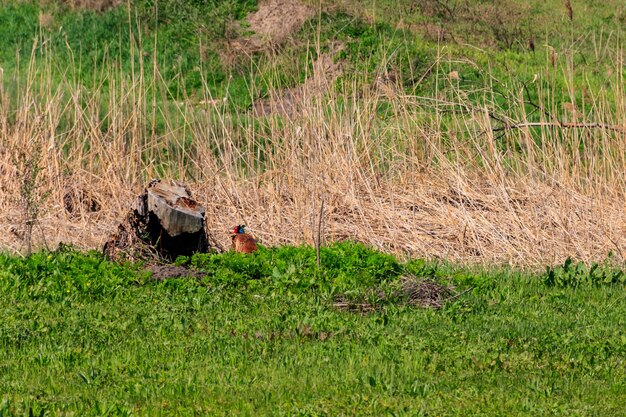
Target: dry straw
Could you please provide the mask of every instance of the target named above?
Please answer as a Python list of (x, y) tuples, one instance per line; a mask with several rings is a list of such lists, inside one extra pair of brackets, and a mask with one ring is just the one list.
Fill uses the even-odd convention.
[[(100, 84), (87, 89), (71, 71), (59, 71), (43, 46), (28, 59), (22, 59), (22, 71), (5, 75), (0, 85), (0, 248), (13, 252), (24, 252), (24, 225), (20, 200), (21, 171), (14, 163), (19, 152), (39, 153), (38, 194), (48, 193), (40, 210), (33, 236), (36, 247), (64, 242), (83, 248), (100, 248), (150, 178), (168, 176), (186, 182), (206, 207), (208, 228), (227, 248), (231, 225), (245, 223), (264, 245), (298, 244), (352, 239), (400, 255), (440, 258), (470, 263), (506, 263), (531, 266), (560, 262), (569, 256), (588, 261), (604, 259), (610, 251), (622, 260), (626, 249), (626, 213), (623, 194), (626, 187), (626, 105), (622, 50), (617, 46), (615, 66), (607, 91), (595, 91), (570, 119), (563, 121), (553, 81), (555, 72), (573, 69), (547, 66), (534, 85), (526, 86), (539, 94), (538, 104), (540, 120), (529, 121), (529, 105), (522, 85), (510, 85), (507, 105), (499, 105), (488, 84), (481, 91), (484, 105), (471, 104), (455, 79), (446, 76), (450, 63), (437, 59), (430, 70), (439, 83), (436, 97), (409, 96), (388, 77), (381, 76), (374, 84), (350, 77), (328, 89), (302, 89), (290, 102), (298, 111), (269, 113), (261, 118), (248, 111), (233, 113), (226, 110), (229, 98), (205, 96), (200, 100), (166, 101), (167, 89), (155, 61), (153, 70), (139, 64), (129, 78), (112, 62), (97, 69)], [(164, 130), (154, 129), (154, 121), (162, 117), (166, 122)], [(252, 84), (250, 95), (257, 96), (258, 87)], [(379, 117), (384, 104), (386, 115)]]

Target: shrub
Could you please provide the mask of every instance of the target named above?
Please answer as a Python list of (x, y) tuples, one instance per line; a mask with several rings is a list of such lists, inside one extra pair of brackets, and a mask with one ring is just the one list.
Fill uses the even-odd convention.
[(401, 266), (393, 256), (378, 252), (359, 243), (349, 242), (340, 242), (321, 249), (321, 268), (317, 267), (315, 248), (306, 245), (297, 247), (288, 246), (268, 249), (262, 247), (252, 255), (229, 252), (222, 254), (195, 254), (191, 260), (191, 265), (207, 273), (209, 282), (237, 285), (259, 286), (261, 284), (274, 290), (279, 289), (301, 290), (311, 288), (321, 288), (343, 290), (363, 288), (396, 278), (403, 272)]
[(549, 286), (566, 287), (597, 286), (611, 284), (622, 284), (626, 283), (626, 274), (621, 270), (611, 265), (608, 261), (602, 264), (594, 263), (589, 267), (583, 262), (574, 263), (572, 259), (568, 258), (561, 266), (552, 267), (548, 267), (543, 276), (544, 283)]

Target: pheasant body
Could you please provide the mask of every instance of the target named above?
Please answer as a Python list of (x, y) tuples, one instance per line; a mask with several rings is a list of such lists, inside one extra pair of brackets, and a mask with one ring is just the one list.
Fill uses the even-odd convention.
[(244, 226), (240, 225), (234, 228), (232, 235), (232, 248), (235, 252), (246, 253), (251, 253), (257, 250), (256, 241), (252, 235), (244, 232)]

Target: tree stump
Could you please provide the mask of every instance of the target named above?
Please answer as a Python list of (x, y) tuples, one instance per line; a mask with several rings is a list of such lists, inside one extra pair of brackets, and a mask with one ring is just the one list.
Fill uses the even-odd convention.
[(120, 224), (118, 232), (110, 237), (104, 247), (103, 252), (111, 258), (119, 258), (122, 254), (131, 259), (139, 259), (158, 256), (165, 259), (172, 260), (181, 255), (189, 256), (197, 252), (208, 252), (209, 246), (204, 221), (205, 211), (204, 207), (195, 201), (187, 187), (174, 181), (164, 181), (152, 180), (145, 191), (137, 197), (135, 207), (131, 209), (128, 215), (126, 224)]

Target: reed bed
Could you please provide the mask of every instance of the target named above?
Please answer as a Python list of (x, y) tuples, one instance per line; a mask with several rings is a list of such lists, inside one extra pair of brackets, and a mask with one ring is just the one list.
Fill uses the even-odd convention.
[[(561, 262), (567, 257), (598, 262), (611, 254), (622, 263), (626, 249), (626, 103), (623, 50), (615, 48), (615, 66), (604, 90), (592, 92), (581, 102), (572, 83), (567, 85), (572, 103), (564, 106), (554, 84), (555, 74), (567, 75), (575, 69), (565, 63), (546, 67), (531, 85), (505, 84), (506, 97), (498, 96), (488, 82), (470, 92), (460, 85), (443, 57), (432, 65), (435, 92), (428, 96), (412, 95), (388, 77), (381, 76), (372, 82), (363, 73), (298, 90), (288, 101), (272, 100), (270, 111), (261, 116), (250, 110), (232, 110), (227, 97), (200, 96), (173, 101), (156, 63), (143, 61), (127, 76), (113, 60), (94, 71), (98, 83), (86, 87), (70, 68), (61, 68), (40, 44), (15, 72), (3, 73), (0, 88), (0, 248), (16, 253), (66, 243), (85, 249), (98, 249), (123, 218), (133, 200), (152, 178), (172, 178), (185, 182), (207, 210), (207, 228), (227, 248), (231, 225), (245, 223), (264, 245), (314, 244), (319, 229), (322, 243), (350, 238), (402, 256), (437, 258), (474, 264), (507, 264), (532, 267)], [(536, 103), (529, 103), (524, 91), (530, 88), (537, 97)], [(250, 95), (258, 97), (259, 86), (250, 85)], [(323, 74), (310, 74), (310, 78), (323, 79)]]

